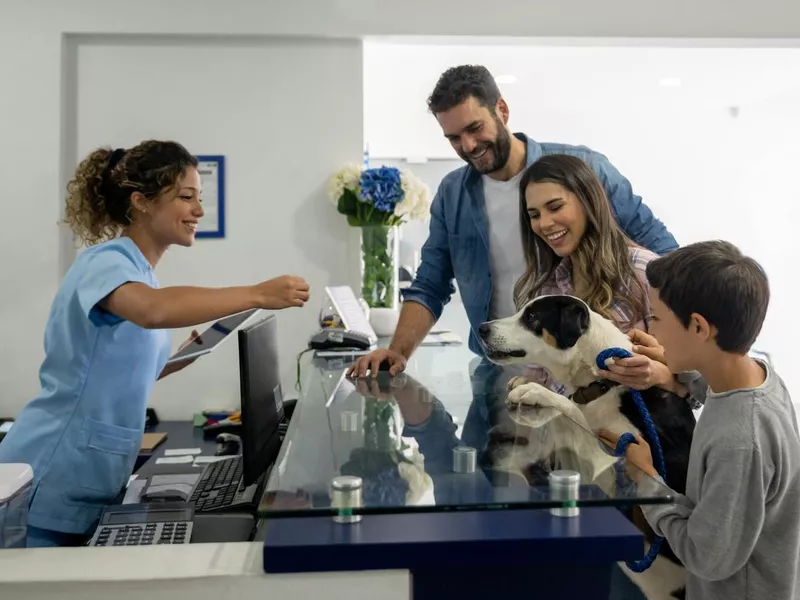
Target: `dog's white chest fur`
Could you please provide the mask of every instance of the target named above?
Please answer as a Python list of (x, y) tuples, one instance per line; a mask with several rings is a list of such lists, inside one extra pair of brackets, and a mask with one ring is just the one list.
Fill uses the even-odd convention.
[(625, 388), (614, 387), (602, 396), (587, 404), (580, 407), (584, 417), (592, 431), (604, 429), (619, 435), (628, 432), (636, 434), (642, 434), (620, 411), (621, 403), (621, 394)]

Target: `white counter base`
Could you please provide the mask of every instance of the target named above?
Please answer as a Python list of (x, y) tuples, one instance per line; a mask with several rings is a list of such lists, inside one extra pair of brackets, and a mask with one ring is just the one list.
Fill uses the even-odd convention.
[(33, 600), (59, 598), (66, 600), (181, 600), (298, 600), (308, 598), (331, 600), (410, 600), (410, 574), (406, 571), (373, 571), (307, 574), (264, 574), (262, 567), (263, 545), (259, 542), (115, 548), (56, 548), (13, 550), (0, 550), (0, 586), (3, 600)]

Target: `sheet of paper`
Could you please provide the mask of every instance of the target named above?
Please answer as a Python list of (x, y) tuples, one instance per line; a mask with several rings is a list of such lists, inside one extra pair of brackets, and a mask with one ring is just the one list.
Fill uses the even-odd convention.
[(420, 345), (423, 346), (440, 346), (461, 345), (462, 343), (461, 337), (452, 332), (443, 332), (438, 334), (428, 334)]
[[(331, 349), (327, 350), (315, 350), (315, 356), (322, 358), (329, 358), (348, 357), (348, 358), (360, 356), (364, 356), (373, 351), (369, 349), (363, 350), (349, 350), (345, 351)], [(335, 368), (329, 364), (328, 368)], [(348, 366), (352, 361), (352, 360), (348, 361)]]
[(175, 483), (177, 484), (163, 485), (151, 485), (147, 487), (147, 493), (167, 492), (172, 491), (177, 491), (181, 492), (187, 496), (190, 494), (194, 486), (190, 484), (185, 484)]
[(193, 486), (200, 477), (200, 473), (188, 473), (184, 474), (153, 475), (150, 479), (150, 486), (169, 486), (175, 484), (185, 484)]
[(156, 464), (185, 464), (193, 462), (193, 456), (171, 456), (169, 457), (161, 457), (156, 460)]
[(203, 465), (215, 462), (222, 460), (226, 458), (225, 456), (197, 456), (194, 460), (194, 465)]
[(164, 455), (167, 456), (177, 456), (194, 455), (198, 455), (202, 453), (202, 450), (199, 448), (190, 448), (186, 449), (166, 449)]
[(128, 486), (122, 503), (125, 504), (135, 504), (140, 502), (141, 495), (147, 484), (147, 480), (141, 479), (143, 480), (135, 480), (130, 482)]

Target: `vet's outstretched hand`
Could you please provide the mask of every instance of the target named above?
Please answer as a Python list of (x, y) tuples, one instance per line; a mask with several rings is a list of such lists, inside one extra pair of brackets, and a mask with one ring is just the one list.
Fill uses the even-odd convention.
[(632, 357), (609, 359), (614, 362), (607, 363), (607, 369), (603, 374), (607, 379), (637, 390), (644, 390), (654, 386), (671, 389), (673, 382), (673, 376), (666, 365), (643, 354), (636, 354)]
[(309, 285), (303, 278), (294, 276), (284, 275), (256, 285), (260, 307), (269, 310), (278, 310), (293, 307), (303, 307), (309, 298)]

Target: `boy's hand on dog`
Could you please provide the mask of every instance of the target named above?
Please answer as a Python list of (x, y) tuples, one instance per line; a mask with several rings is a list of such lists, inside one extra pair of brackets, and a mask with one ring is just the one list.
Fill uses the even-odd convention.
[(651, 359), (666, 365), (663, 348), (658, 342), (656, 338), (643, 331), (637, 329), (633, 329), (627, 334), (633, 345), (633, 353), (646, 356)]
[[(635, 442), (628, 445), (625, 455), (626, 459), (631, 466), (636, 468), (628, 473), (633, 480), (638, 482), (642, 473), (655, 477), (659, 476), (653, 465), (651, 449), (648, 443), (638, 434), (634, 434)], [(615, 448), (621, 436), (612, 432), (605, 430), (601, 430), (596, 433), (601, 441), (612, 449)]]
[[(636, 356), (629, 359), (616, 359), (604, 375), (609, 379), (632, 388), (641, 390), (656, 386), (679, 396), (684, 397), (688, 394), (688, 390), (671, 372), (667, 366), (663, 348), (658, 342), (656, 338), (638, 329), (633, 329), (627, 334), (633, 345), (632, 350)], [(645, 365), (644, 356), (651, 361), (649, 367)]]

